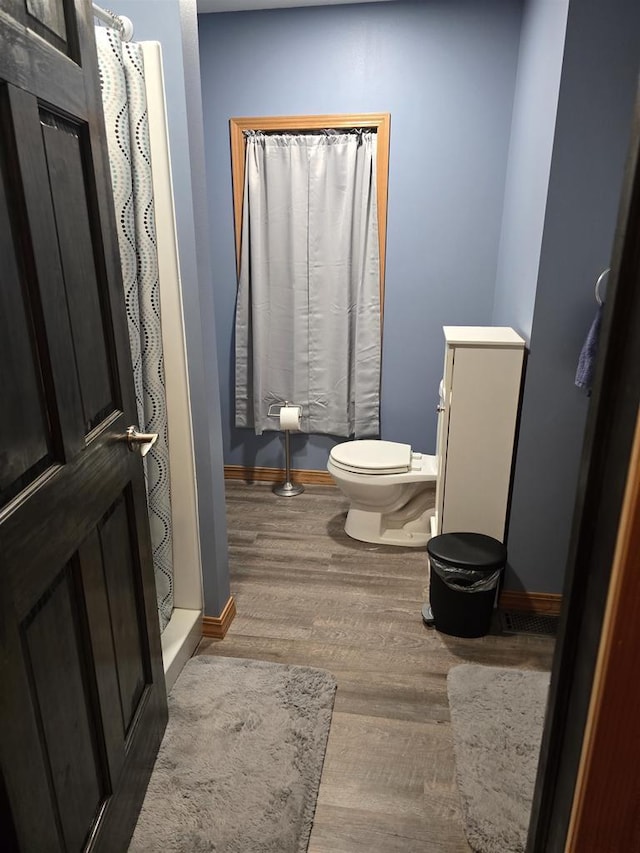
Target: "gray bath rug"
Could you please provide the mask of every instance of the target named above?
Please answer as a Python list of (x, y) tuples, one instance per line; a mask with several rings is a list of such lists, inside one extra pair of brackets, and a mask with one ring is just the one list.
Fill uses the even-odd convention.
[(130, 848), (130, 853), (286, 853), (303, 853), (307, 851), (331, 718), (336, 684), (330, 673), (311, 668), (200, 655), (188, 662), (169, 695), (169, 721)]
[(452, 669), (448, 676), (448, 690), (455, 750), (457, 780), (460, 793), (466, 834), (471, 847), (478, 853), (522, 853), (525, 849), (549, 684), (549, 673), (497, 668), (465, 664)]

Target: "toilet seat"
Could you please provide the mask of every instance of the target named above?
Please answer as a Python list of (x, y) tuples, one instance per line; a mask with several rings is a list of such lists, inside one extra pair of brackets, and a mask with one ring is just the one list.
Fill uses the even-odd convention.
[(353, 473), (368, 475), (377, 475), (400, 474), (410, 472), (412, 465), (412, 450), (411, 445), (381, 440), (356, 440), (335, 445), (330, 454), (330, 460), (339, 469)]

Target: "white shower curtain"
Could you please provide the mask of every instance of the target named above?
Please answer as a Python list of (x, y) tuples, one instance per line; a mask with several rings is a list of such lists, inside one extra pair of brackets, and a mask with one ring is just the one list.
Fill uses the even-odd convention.
[(97, 27), (96, 32), (99, 67), (122, 270), (135, 384), (139, 426), (142, 431), (158, 433), (158, 440), (145, 457), (145, 474), (158, 607), (161, 629), (165, 629), (173, 610), (173, 558), (167, 417), (162, 343), (157, 252), (143, 57), (141, 46), (134, 43), (123, 43), (115, 29)]
[(376, 141), (374, 132), (326, 132), (319, 134), (267, 134), (252, 132), (247, 133), (241, 262), (236, 311), (236, 426), (254, 428), (257, 434), (277, 426), (266, 414), (270, 404), (286, 400), (303, 406), (302, 428), (305, 432), (350, 436), (378, 435), (381, 340), (379, 250), (376, 199)]

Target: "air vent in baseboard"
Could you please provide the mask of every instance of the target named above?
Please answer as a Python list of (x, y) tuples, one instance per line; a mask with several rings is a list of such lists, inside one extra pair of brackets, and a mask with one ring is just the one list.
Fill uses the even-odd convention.
[(511, 610), (499, 610), (500, 623), (503, 633), (514, 634), (529, 634), (555, 637), (557, 633), (559, 618), (556, 616), (515, 611)]

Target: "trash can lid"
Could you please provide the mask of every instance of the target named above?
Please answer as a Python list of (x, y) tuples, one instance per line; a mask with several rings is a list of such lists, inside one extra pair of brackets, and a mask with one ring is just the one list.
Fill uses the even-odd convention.
[(441, 534), (430, 539), (427, 544), (427, 549), (429, 556), (437, 560), (464, 568), (494, 570), (502, 567), (506, 563), (507, 555), (507, 550), (504, 544), (492, 537), (482, 534), (465, 532)]

